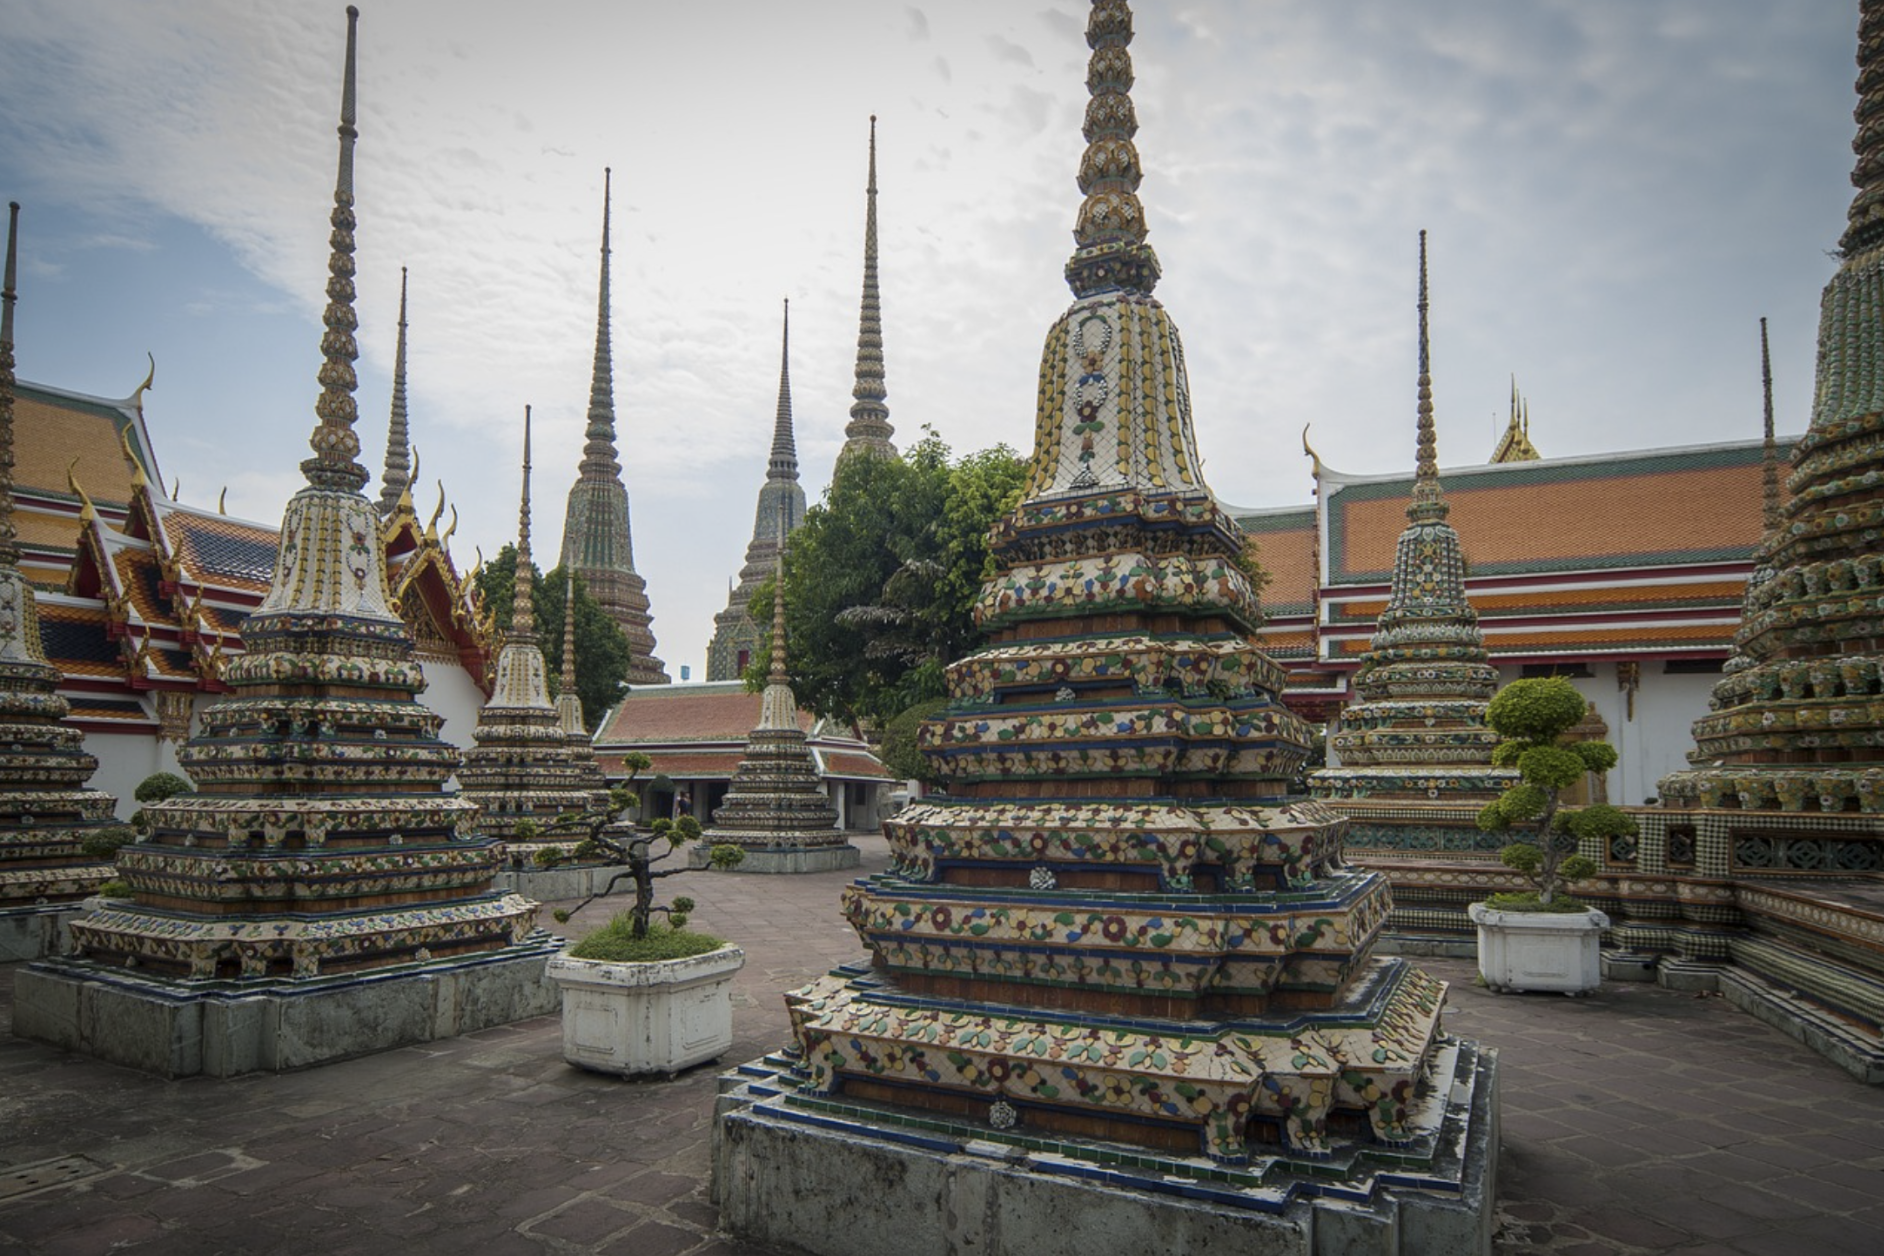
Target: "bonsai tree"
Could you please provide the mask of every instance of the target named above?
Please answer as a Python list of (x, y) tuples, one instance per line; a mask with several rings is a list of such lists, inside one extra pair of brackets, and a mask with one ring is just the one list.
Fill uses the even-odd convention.
[(1530, 894), (1491, 895), (1489, 905), (1502, 910), (1579, 911), (1584, 906), (1564, 893), (1567, 884), (1593, 876), (1597, 864), (1577, 851), (1581, 839), (1600, 840), (1637, 833), (1636, 823), (1620, 809), (1605, 803), (1570, 809), (1560, 807), (1561, 792), (1575, 785), (1586, 772), (1605, 773), (1619, 761), (1615, 748), (1600, 740), (1562, 744), (1561, 737), (1584, 718), (1584, 698), (1567, 679), (1555, 677), (1517, 680), (1504, 687), (1490, 702), (1486, 720), (1501, 739), (1493, 753), (1494, 766), (1517, 768), (1521, 781), (1482, 809), (1476, 820), (1480, 830), (1511, 833), (1519, 839), (1501, 850), (1502, 864), (1528, 876), (1537, 888)]
[[(166, 801), (173, 797), (194, 793), (193, 784), (186, 778), (173, 772), (159, 771), (144, 778), (133, 790), (133, 799), (140, 804)], [(129, 824), (140, 833), (147, 831), (150, 825), (141, 806), (131, 816)]]
[[(691, 871), (685, 867), (658, 869), (654, 866), (702, 835), (700, 825), (692, 816), (682, 816), (677, 822), (658, 818), (646, 832), (617, 823), (617, 816), (635, 803), (634, 793), (623, 785), (610, 790), (608, 805), (593, 811), (560, 817), (551, 832), (580, 832), (585, 834), (579, 850), (592, 844), (597, 851), (626, 866), (626, 870), (610, 878), (601, 891), (588, 897), (572, 909), (557, 909), (552, 915), (561, 924), (596, 899), (608, 896), (623, 880), (633, 883), (634, 901), (617, 925), (630, 943), (640, 943), (648, 939), (653, 918), (659, 914), (674, 931), (683, 929), (694, 906), (691, 899), (677, 896), (670, 905), (654, 904), (654, 880)], [(724, 844), (712, 848), (710, 859), (712, 868), (731, 868), (743, 861), (745, 852), (737, 846)]]

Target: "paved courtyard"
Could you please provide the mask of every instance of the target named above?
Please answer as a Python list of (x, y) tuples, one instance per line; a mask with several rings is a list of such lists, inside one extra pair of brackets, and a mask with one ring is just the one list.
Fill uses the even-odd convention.
[[(0, 1252), (90, 1256), (100, 1253), (375, 1254), (631, 1253), (635, 1256), (759, 1256), (765, 1250), (717, 1236), (706, 1185), (715, 1067), (668, 1082), (627, 1082), (581, 1072), (562, 1063), (557, 1019), (545, 1018), (285, 1076), (163, 1081), (0, 1035)], [(1790, 1039), (1714, 999), (1613, 982), (1593, 997), (1493, 996), (1475, 986), (1469, 961), (1420, 962), (1452, 983), (1447, 1025), (1503, 1052), (1505, 1163), (1500, 1188), (1500, 1252), (1824, 1254), (1884, 1252), (1884, 1089), (1866, 1088)], [(780, 993), (862, 952), (835, 910), (839, 888), (854, 872), (797, 876), (696, 875), (663, 884), (698, 900), (697, 925), (741, 942), (750, 958), (739, 979), (732, 1064), (777, 1046), (788, 1034)], [(0, 966), (0, 1031), (10, 1030), (14, 966)], [(864, 836), (865, 872), (888, 862), (881, 838)], [(575, 927), (608, 914), (592, 905)]]

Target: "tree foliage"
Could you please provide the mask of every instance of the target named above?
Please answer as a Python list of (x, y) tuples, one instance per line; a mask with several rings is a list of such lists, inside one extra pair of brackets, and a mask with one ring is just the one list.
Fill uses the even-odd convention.
[[(850, 723), (886, 724), (913, 705), (944, 696), (944, 668), (979, 643), (971, 612), (983, 583), (993, 572), (987, 541), (990, 527), (1017, 504), (1025, 477), (1025, 463), (1005, 445), (952, 459), (948, 446), (930, 430), (900, 458), (856, 457), (841, 460), (824, 501), (812, 507), (787, 547), (782, 567), (786, 598), (788, 675), (799, 703), (820, 715)], [(775, 582), (767, 582), (753, 596), (749, 614), (762, 625), (770, 621)], [(747, 673), (748, 684), (763, 685), (768, 662), (760, 659)]]
[[(576, 636), (576, 685), (586, 725), (593, 731), (605, 713), (620, 699), (620, 683), (628, 676), (632, 648), (607, 612), (588, 594), (585, 581), (577, 573), (575, 592)], [(565, 569), (560, 565), (546, 574), (533, 565), (532, 603), (539, 643), (546, 662), (551, 697), (559, 693), (564, 633)], [(508, 630), (512, 620), (517, 552), (514, 545), (506, 545), (493, 560), (477, 571), (476, 587), (500, 630)]]
[[(1501, 863), (1532, 878), (1538, 886), (1536, 905), (1551, 910), (1567, 884), (1595, 875), (1596, 863), (1575, 850), (1579, 841), (1598, 843), (1615, 836), (1634, 835), (1638, 826), (1625, 812), (1604, 803), (1567, 811), (1559, 809), (1560, 792), (1575, 785), (1585, 772), (1606, 772), (1617, 763), (1617, 752), (1603, 741), (1560, 744), (1560, 738), (1584, 718), (1585, 701), (1568, 679), (1553, 677), (1516, 680), (1500, 691), (1488, 706), (1487, 721), (1502, 739), (1492, 758), (1497, 766), (1516, 766), (1521, 781), (1482, 809), (1477, 819), (1478, 828), (1488, 832), (1519, 830), (1520, 839), (1501, 850)], [(1494, 905), (1510, 908), (1528, 905), (1497, 896)]]

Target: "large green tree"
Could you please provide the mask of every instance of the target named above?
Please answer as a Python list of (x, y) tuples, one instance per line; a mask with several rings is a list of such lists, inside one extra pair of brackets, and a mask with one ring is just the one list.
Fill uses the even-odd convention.
[[(944, 668), (979, 642), (971, 611), (984, 580), (992, 573), (987, 536), (992, 525), (1019, 502), (1026, 464), (1005, 445), (954, 459), (945, 443), (927, 428), (925, 438), (898, 458), (852, 457), (840, 461), (824, 501), (810, 508), (788, 545), (784, 560), (789, 676), (799, 702), (821, 716), (882, 726), (914, 704), (944, 696)], [(774, 587), (770, 581), (755, 592), (750, 612), (761, 625), (770, 621)], [(767, 665), (764, 653), (748, 673), (749, 682), (762, 684)]]
[[(576, 641), (576, 686), (587, 726), (593, 731), (604, 714), (620, 699), (620, 683), (627, 678), (632, 649), (617, 626), (587, 591), (585, 582), (578, 573), (575, 588)], [(544, 574), (533, 564), (532, 602), (540, 645), (546, 661), (551, 696), (559, 692), (564, 636), (565, 570), (561, 565)], [(514, 545), (505, 545), (496, 558), (479, 570), (475, 584), (486, 605), (492, 608), (498, 628), (508, 630), (512, 619), (517, 552)]]

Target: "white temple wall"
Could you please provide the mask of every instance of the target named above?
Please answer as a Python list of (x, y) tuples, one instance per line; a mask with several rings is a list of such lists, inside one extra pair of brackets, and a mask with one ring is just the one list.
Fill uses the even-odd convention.
[(428, 686), (418, 695), (419, 702), (446, 720), (439, 734), (442, 739), (462, 749), (472, 747), (479, 714), (486, 700), (485, 694), (466, 669), (454, 663), (426, 657), (421, 663)]
[(147, 733), (127, 733), (121, 734), (92, 732), (85, 736), (85, 749), (99, 760), (99, 766), (87, 786), (108, 793), (119, 801), (114, 813), (121, 820), (128, 820), (138, 806), (134, 799), (135, 788), (149, 775), (163, 770), (182, 774), (175, 755), (176, 744)]
[[(1686, 756), (1693, 745), (1692, 725), (1705, 711), (1716, 674), (1666, 674), (1664, 660), (1643, 660), (1631, 715), (1628, 694), (1618, 685), (1618, 664), (1603, 659), (1586, 663), (1592, 676), (1569, 678), (1581, 694), (1594, 705), (1609, 728), (1608, 741), (1618, 751), (1619, 763), (1607, 778), (1608, 800), (1616, 805), (1640, 805), (1657, 794), (1657, 782), (1669, 773), (1689, 767)], [(1518, 666), (1499, 666), (1500, 686), (1520, 676)]]

